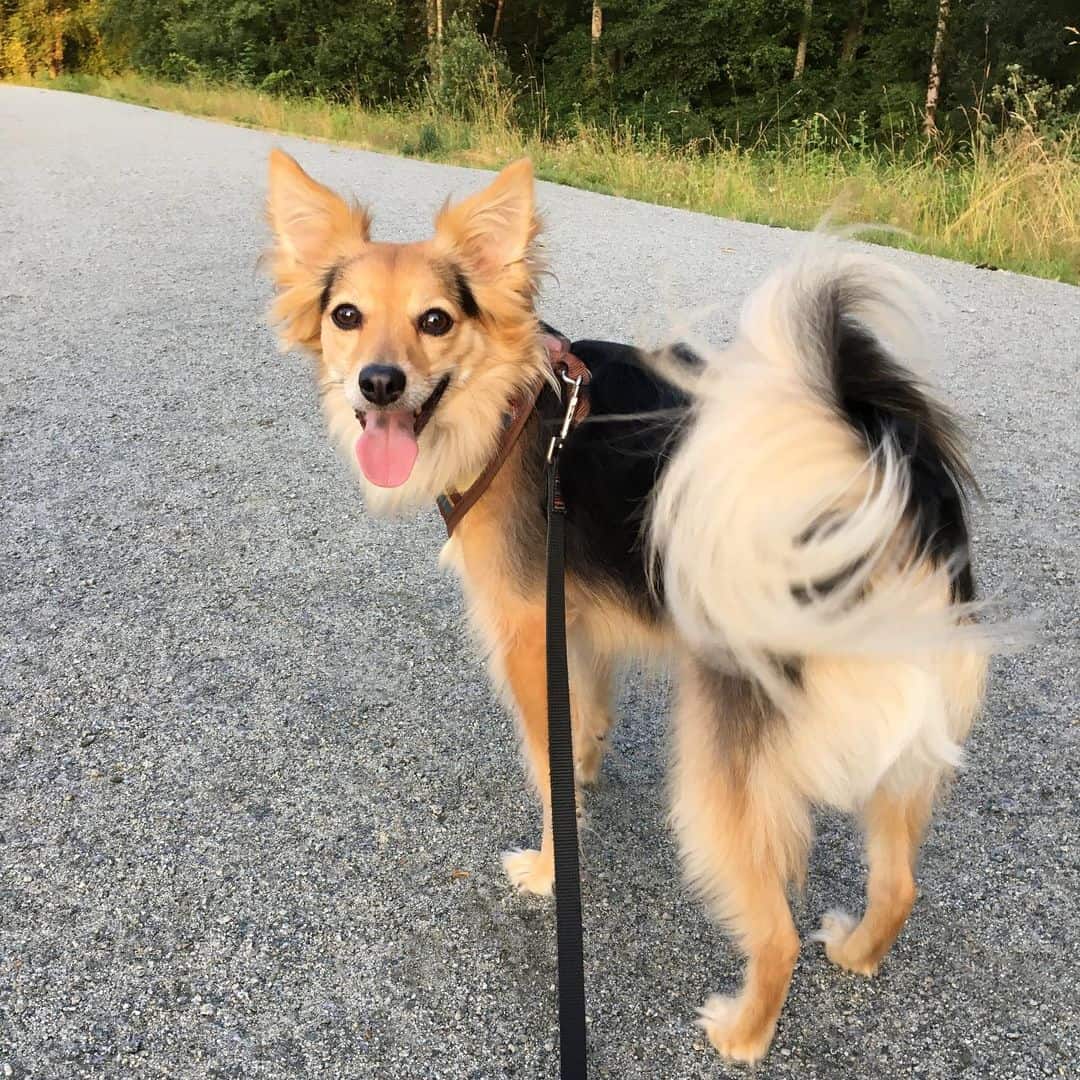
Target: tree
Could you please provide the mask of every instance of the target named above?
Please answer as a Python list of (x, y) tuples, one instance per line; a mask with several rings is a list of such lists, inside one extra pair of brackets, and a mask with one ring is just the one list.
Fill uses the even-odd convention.
[(595, 69), (597, 56), (599, 49), (603, 25), (603, 15), (600, 0), (593, 0), (592, 8), (591, 31), (591, 65)]
[(950, 0), (939, 0), (937, 24), (931, 58), (924, 117), (924, 131), (927, 136), (937, 135), (937, 112), (940, 94), (942, 60), (950, 13)]
[(839, 61), (841, 66), (849, 65), (854, 61), (856, 53), (862, 40), (868, 9), (868, 0), (854, 0), (849, 19), (842, 40)]
[[(1076, 110), (1067, 88), (1080, 85), (1080, 43), (1075, 0), (764, 0), (589, 0), (459, 0), (0, 0), (0, 76), (135, 69), (154, 77), (238, 82), (267, 91), (374, 103), (412, 102), (426, 74), (435, 86), (445, 72), (453, 19), (459, 49), (476, 56), (494, 40), (511, 73), (534, 90), (546, 130), (568, 130), (584, 116), (599, 123), (626, 121), (680, 143), (705, 141), (718, 134), (753, 142), (766, 130), (781, 140), (796, 122), (816, 113), (857, 122), (864, 137), (895, 138), (921, 126), (931, 135), (982, 93), (1007, 85), (1012, 71), (1058, 92), (1057, 117), (1071, 124)], [(797, 92), (777, 90), (792, 79)], [(486, 40), (468, 41), (463, 29)]]
[(808, 40), (811, 24), (813, 9), (813, 0), (804, 0), (803, 13), (796, 54), (793, 78), (797, 80), (801, 77), (805, 69), (806, 61)]

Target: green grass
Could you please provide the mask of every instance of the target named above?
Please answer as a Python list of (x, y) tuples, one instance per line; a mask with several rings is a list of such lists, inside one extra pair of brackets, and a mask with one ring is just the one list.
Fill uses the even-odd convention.
[(337, 141), (381, 151), (481, 167), (496, 167), (528, 154), (542, 178), (577, 187), (748, 221), (810, 229), (827, 214), (833, 223), (878, 226), (863, 238), (912, 250), (1080, 284), (1080, 128), (1051, 142), (1023, 123), (994, 138), (978, 138), (949, 154), (927, 143), (895, 149), (856, 147), (823, 116), (781, 145), (678, 147), (626, 127), (608, 129), (584, 124), (572, 135), (541, 138), (510, 124), (512, 102), (497, 94), (485, 96), (473, 123), (445, 117), (426, 106), (374, 110), (311, 99), (276, 96), (237, 86), (162, 83), (132, 75), (108, 78), (73, 75), (38, 84), (282, 132)]

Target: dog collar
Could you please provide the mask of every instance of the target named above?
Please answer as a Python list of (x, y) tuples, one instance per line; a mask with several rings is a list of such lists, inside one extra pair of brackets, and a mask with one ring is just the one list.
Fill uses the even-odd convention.
[[(544, 384), (540, 384), (534, 389), (510, 401), (503, 417), (503, 432), (496, 452), (479, 475), (463, 493), (449, 488), (437, 497), (436, 504), (445, 524), (448, 537), (452, 536), (455, 528), (485, 492), (511, 453), (535, 408)], [(587, 388), (590, 381), (590, 372), (584, 363), (570, 351), (569, 339), (541, 323), (547, 362), (555, 376), (561, 397), (566, 380), (573, 382), (580, 379), (580, 388), (572, 421), (572, 427), (585, 419), (589, 411)]]

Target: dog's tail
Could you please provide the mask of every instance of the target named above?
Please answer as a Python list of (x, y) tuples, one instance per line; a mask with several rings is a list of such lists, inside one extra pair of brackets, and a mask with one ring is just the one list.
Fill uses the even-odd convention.
[[(770, 688), (781, 691), (800, 658), (868, 652), (907, 655), (987, 636), (970, 618), (974, 597), (968, 554), (965, 489), (971, 482), (954, 418), (929, 395), (910, 365), (925, 358), (924, 326), (932, 303), (924, 288), (893, 264), (819, 240), (794, 262), (773, 275), (748, 299), (734, 346), (705, 360), (688, 388), (694, 398), (686, 431), (658, 485), (649, 526), (658, 589), (683, 638), (702, 655), (728, 653)], [(675, 376), (685, 382), (687, 367), (671, 363)]]

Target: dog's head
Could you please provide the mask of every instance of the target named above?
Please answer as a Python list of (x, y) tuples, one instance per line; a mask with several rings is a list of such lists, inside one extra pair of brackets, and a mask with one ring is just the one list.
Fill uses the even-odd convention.
[(301, 347), (318, 357), (325, 406), (334, 436), (361, 470), (371, 506), (384, 511), (429, 500), (446, 487), (465, 488), (494, 452), (507, 402), (543, 376), (544, 364), (534, 307), (538, 269), (534, 244), (538, 231), (531, 164), (525, 159), (506, 168), (486, 189), (438, 213), (432, 238), (410, 245), (373, 242), (368, 213), (310, 178), (291, 157), (276, 149), (270, 157), (269, 216), (274, 235), (270, 266), (277, 294), (272, 311), (284, 347)]

